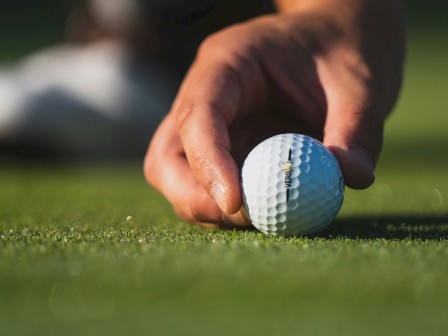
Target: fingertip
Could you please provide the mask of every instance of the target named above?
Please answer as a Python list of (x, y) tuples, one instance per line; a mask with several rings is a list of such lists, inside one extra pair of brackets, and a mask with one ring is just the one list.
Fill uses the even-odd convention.
[(210, 194), (224, 214), (228, 215), (232, 215), (236, 213), (240, 210), (241, 206), (241, 202), (240, 189), (232, 188), (233, 184), (232, 182), (226, 184), (222, 182), (218, 181), (213, 183), (211, 187), (209, 192)]
[(374, 183), (375, 179), (374, 161), (367, 151), (358, 146), (352, 146), (346, 149), (344, 148), (332, 146), (327, 146), (330, 150), (337, 158), (341, 167), (344, 177), (347, 186), (353, 189), (366, 189)]

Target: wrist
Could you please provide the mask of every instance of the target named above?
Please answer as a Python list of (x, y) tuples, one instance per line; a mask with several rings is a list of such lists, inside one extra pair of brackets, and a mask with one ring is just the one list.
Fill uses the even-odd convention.
[(317, 27), (327, 35), (325, 36), (332, 37), (331, 41), (326, 40), (326, 43), (337, 42), (347, 43), (356, 48), (360, 48), (367, 43), (372, 46), (383, 48), (391, 48), (404, 49), (405, 32), (404, 7), (401, 0), (275, 0), (276, 6), (279, 13), (295, 17), (298, 23), (306, 21), (306, 25)]

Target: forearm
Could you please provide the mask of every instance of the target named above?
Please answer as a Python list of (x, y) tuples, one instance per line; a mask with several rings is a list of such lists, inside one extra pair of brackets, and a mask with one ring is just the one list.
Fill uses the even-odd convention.
[(373, 10), (394, 13), (398, 16), (403, 15), (403, 0), (274, 0), (276, 7), (279, 12), (288, 13), (302, 11), (308, 11), (319, 10), (327, 12), (332, 12), (335, 14), (339, 13), (340, 15), (351, 16), (366, 8)]
[(275, 0), (277, 10), (281, 13), (294, 13), (306, 15), (307, 14), (318, 17), (321, 16), (330, 17), (335, 24), (348, 35), (352, 36), (354, 40), (359, 39), (359, 42), (366, 37), (366, 33), (386, 38), (393, 41), (393, 43), (403, 45), (404, 43), (405, 22), (404, 17), (404, 6), (402, 0)]

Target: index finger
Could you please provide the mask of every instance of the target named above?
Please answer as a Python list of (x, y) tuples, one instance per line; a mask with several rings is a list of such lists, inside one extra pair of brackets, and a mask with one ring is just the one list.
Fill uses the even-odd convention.
[(240, 209), (242, 201), (239, 168), (230, 153), (231, 146), (229, 136), (228, 127), (236, 117), (240, 108), (242, 99), (242, 87), (237, 74), (227, 62), (213, 61), (201, 61), (193, 65), (183, 85), (173, 108), (176, 118), (177, 129), (185, 151), (190, 167), (197, 181), (209, 192), (223, 212), (230, 214), (236, 213)]

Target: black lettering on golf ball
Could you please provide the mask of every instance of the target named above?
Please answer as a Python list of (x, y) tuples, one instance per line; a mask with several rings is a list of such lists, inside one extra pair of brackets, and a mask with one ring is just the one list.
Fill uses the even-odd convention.
[(284, 162), (282, 162), (283, 167), (282, 170), (285, 174), (284, 182), (284, 186), (286, 190), (286, 201), (289, 202), (289, 192), (292, 185), (293, 161), (292, 163), (292, 149), (290, 149), (288, 155), (288, 161)]
[(291, 186), (292, 181), (291, 177), (292, 175), (292, 171), (289, 171), (285, 172), (285, 181), (284, 179), (285, 184), (285, 188), (290, 188)]

